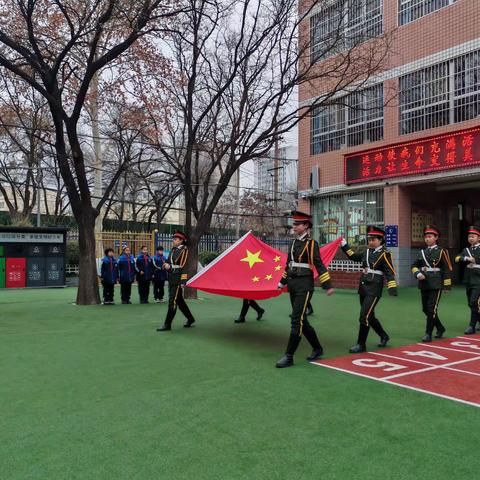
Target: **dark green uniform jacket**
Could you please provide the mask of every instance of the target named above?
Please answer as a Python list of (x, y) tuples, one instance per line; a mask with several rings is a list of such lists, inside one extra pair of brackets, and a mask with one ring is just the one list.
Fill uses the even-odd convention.
[(170, 285), (182, 285), (186, 283), (188, 279), (188, 276), (185, 271), (184, 272), (188, 256), (188, 248), (184, 245), (177, 247), (173, 247), (171, 251), (168, 259), (165, 263), (170, 264), (169, 276), (168, 280)]
[(307, 236), (301, 239), (296, 239), (292, 242), (287, 259), (287, 264), (280, 283), (282, 285), (293, 282), (297, 290), (314, 291), (314, 285), (313, 267), (315, 267), (319, 275), (319, 280), (323, 289), (328, 289), (332, 288), (331, 283), (330, 274), (322, 262), (318, 243)]
[(362, 253), (355, 253), (348, 244), (341, 247), (349, 259), (362, 264), (363, 272), (360, 279), (360, 283), (358, 293), (363, 296), (381, 297), (383, 292), (384, 278), (387, 282), (387, 288), (390, 295), (397, 295), (397, 284), (395, 278), (395, 271), (391, 254), (383, 245), (375, 249), (371, 248)]
[(412, 272), (416, 279), (421, 272), (427, 278), (418, 281), (418, 287), (422, 290), (450, 290), (452, 282), (451, 279), (452, 267), (448, 251), (437, 245), (431, 248), (425, 248), (420, 251), (415, 261), (412, 265)]
[[(454, 258), (457, 263), (465, 262), (467, 265), (464, 276), (464, 282), (468, 288), (480, 288), (480, 244), (472, 247), (468, 247), (462, 250), (462, 252)], [(475, 264), (470, 263), (465, 260), (466, 257), (471, 257), (475, 258)]]

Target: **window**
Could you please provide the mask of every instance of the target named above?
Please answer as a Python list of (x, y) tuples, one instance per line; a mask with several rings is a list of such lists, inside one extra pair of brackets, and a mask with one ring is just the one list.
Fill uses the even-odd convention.
[(383, 190), (374, 190), (361, 192), (327, 196), (312, 200), (313, 226), (314, 237), (322, 244), (330, 242), (342, 235), (344, 235), (350, 245), (366, 245), (366, 226), (372, 224), (380, 226), (384, 224)]
[(383, 139), (383, 83), (355, 93), (339, 99), (334, 103), (317, 108), (312, 112), (311, 121), (311, 154), (314, 155), (341, 149), (347, 146), (354, 146)]
[(337, 54), (347, 48), (352, 48), (369, 39), (379, 36), (383, 30), (383, 0), (334, 0), (320, 12), (313, 15), (310, 20), (311, 62), (315, 63), (321, 59)]
[(400, 99), (400, 134), (405, 134), (468, 120), (475, 118), (480, 114), (480, 50), (432, 66), (401, 77), (399, 81)]
[(399, 25), (404, 25), (440, 9), (453, 4), (457, 0), (399, 0)]

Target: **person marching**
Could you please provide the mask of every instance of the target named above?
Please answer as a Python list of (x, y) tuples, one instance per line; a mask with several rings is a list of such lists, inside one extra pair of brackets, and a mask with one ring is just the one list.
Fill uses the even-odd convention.
[(118, 265), (117, 261), (114, 256), (114, 249), (108, 248), (104, 251), (105, 255), (101, 263), (101, 279), (103, 287), (103, 291), (104, 305), (114, 305), (114, 287), (117, 282), (118, 278)]
[(287, 284), (292, 308), (291, 321), (291, 331), (285, 354), (276, 364), (277, 368), (291, 367), (294, 363), (294, 355), (303, 335), (311, 345), (313, 350), (307, 360), (312, 361), (319, 358), (323, 353), (323, 349), (320, 343), (315, 330), (310, 324), (305, 314), (314, 290), (314, 275), (313, 271), (315, 267), (319, 275), (319, 280), (329, 296), (333, 294), (333, 290), (329, 274), (321, 259), (319, 246), (317, 242), (309, 237), (309, 232), (312, 227), (312, 216), (295, 210), (292, 214), (294, 220), (293, 231), (296, 237), (292, 242), (288, 256), (285, 270), (277, 288), (282, 290)]
[(138, 256), (135, 264), (137, 275), (138, 290), (141, 304), (148, 304), (149, 291), (150, 287), (150, 282), (152, 278), (152, 261), (148, 253), (147, 247), (144, 244), (141, 248), (141, 252)]
[(384, 277), (387, 281), (387, 288), (389, 295), (397, 296), (397, 284), (395, 278), (395, 271), (391, 254), (384, 246), (385, 231), (378, 226), (367, 226), (367, 237), (368, 249), (363, 253), (354, 253), (344, 238), (341, 243), (342, 249), (349, 259), (362, 264), (363, 269), (358, 290), (361, 306), (359, 320), (359, 329), (357, 343), (349, 349), (349, 353), (360, 353), (366, 351), (366, 342), (371, 326), (380, 338), (379, 347), (385, 347), (390, 338), (375, 315), (375, 309), (383, 293)]
[(121, 298), (122, 304), (131, 304), (131, 292), (132, 284), (135, 279), (136, 270), (135, 265), (135, 258), (131, 254), (129, 246), (125, 246), (122, 253), (118, 259), (119, 279), (121, 287)]
[(464, 333), (467, 335), (475, 334), (477, 323), (480, 323), (480, 227), (476, 226), (470, 226), (468, 233), (468, 242), (470, 246), (464, 249), (455, 259), (456, 263), (465, 262), (466, 266), (464, 278), (464, 282), (466, 286), (466, 292), (468, 304), (471, 311), (470, 323)]
[(434, 328), (436, 328), (436, 333), (435, 338), (441, 338), (446, 330), (438, 316), (438, 308), (441, 296), (442, 290), (447, 291), (451, 289), (451, 277), (452, 267), (448, 251), (437, 244), (440, 233), (439, 229), (432, 225), (427, 225), (424, 229), (424, 240), (427, 248), (422, 249), (414, 263), (411, 265), (413, 275), (418, 281), (418, 287), (421, 292), (422, 308), (423, 312), (426, 316), (426, 330), (421, 342), (431, 342)]
[(169, 304), (166, 318), (163, 326), (158, 328), (157, 331), (170, 331), (172, 322), (175, 316), (178, 307), (188, 321), (184, 324), (184, 328), (190, 328), (195, 323), (195, 319), (184, 299), (183, 294), (183, 288), (188, 278), (185, 268), (188, 256), (188, 249), (186, 245), (187, 237), (184, 232), (178, 231), (173, 235), (173, 246), (168, 259), (164, 262), (164, 267), (169, 273)]
[(265, 312), (265, 310), (261, 308), (255, 300), (243, 299), (243, 302), (241, 312), (238, 318), (233, 323), (245, 323), (247, 313), (250, 307), (257, 312), (257, 316), (256, 320), (259, 321), (261, 320)]
[(164, 250), (163, 246), (159, 246), (156, 250), (156, 255), (152, 258), (153, 270), (153, 290), (155, 303), (164, 303), (164, 290), (165, 282), (167, 279), (167, 271), (163, 268), (164, 262), (165, 264)]

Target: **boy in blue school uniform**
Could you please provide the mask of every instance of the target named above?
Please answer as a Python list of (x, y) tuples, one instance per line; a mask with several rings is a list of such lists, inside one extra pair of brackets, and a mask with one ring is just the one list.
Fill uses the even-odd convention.
[(167, 279), (167, 271), (163, 267), (166, 260), (164, 254), (164, 250), (163, 246), (159, 246), (156, 250), (156, 255), (152, 258), (153, 272), (153, 291), (154, 295), (155, 303), (161, 303), (165, 302), (164, 298), (165, 288), (165, 282)]
[(131, 254), (129, 246), (125, 246), (121, 255), (118, 260), (119, 275), (119, 279), (121, 287), (121, 296), (122, 304), (131, 304), (130, 297), (131, 299), (131, 293), (132, 283), (134, 282), (136, 273), (135, 262), (135, 257)]
[(148, 249), (144, 244), (141, 248), (141, 252), (138, 256), (136, 260), (137, 281), (138, 285), (138, 290), (141, 304), (148, 304), (149, 292), (150, 286), (150, 282), (152, 278), (153, 268), (151, 257), (148, 254)]
[(101, 262), (101, 279), (103, 287), (103, 291), (104, 305), (114, 305), (114, 287), (117, 282), (118, 278), (118, 265), (117, 261), (114, 256), (114, 252), (112, 248), (107, 248), (104, 253), (106, 253)]

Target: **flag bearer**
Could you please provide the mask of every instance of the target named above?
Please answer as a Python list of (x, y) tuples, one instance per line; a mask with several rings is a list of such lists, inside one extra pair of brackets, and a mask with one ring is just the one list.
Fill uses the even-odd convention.
[(439, 229), (432, 225), (427, 225), (424, 229), (424, 239), (426, 247), (421, 250), (416, 260), (412, 265), (412, 273), (418, 281), (418, 286), (421, 292), (422, 306), (423, 313), (426, 315), (426, 328), (424, 337), (422, 339), (423, 342), (431, 342), (434, 326), (436, 329), (436, 333), (435, 338), (441, 338), (446, 330), (440, 321), (438, 314), (438, 308), (441, 296), (442, 290), (451, 290), (451, 277), (452, 267), (448, 251), (437, 244), (440, 233)]
[(234, 323), (243, 323), (247, 320), (245, 318), (250, 307), (257, 312), (257, 321), (260, 321), (263, 316), (265, 312), (265, 310), (259, 306), (257, 302), (255, 300), (243, 299), (243, 302), (241, 312), (239, 316), (235, 321), (234, 319)]
[(456, 263), (466, 262), (466, 268), (464, 278), (464, 282), (466, 286), (466, 291), (468, 304), (471, 311), (470, 323), (464, 333), (470, 335), (475, 333), (477, 323), (480, 323), (480, 227), (476, 226), (470, 226), (468, 233), (468, 239), (469, 247), (465, 248), (455, 259)]
[(149, 304), (148, 300), (150, 287), (150, 282), (152, 278), (153, 269), (151, 257), (148, 254), (148, 248), (144, 245), (141, 248), (141, 253), (137, 256), (135, 267), (136, 267), (137, 275), (138, 290), (141, 304)]
[(380, 336), (379, 347), (385, 347), (390, 338), (375, 315), (375, 309), (383, 293), (384, 279), (387, 279), (387, 288), (390, 295), (397, 296), (397, 284), (395, 278), (395, 273), (391, 253), (384, 247), (385, 231), (378, 226), (367, 226), (367, 237), (368, 249), (363, 253), (355, 253), (343, 238), (341, 243), (342, 249), (350, 260), (362, 263), (363, 271), (360, 280), (358, 291), (361, 306), (359, 320), (359, 330), (357, 344), (348, 349), (350, 353), (360, 353), (366, 351), (366, 343), (370, 327)]
[(294, 354), (300, 342), (303, 334), (314, 350), (306, 360), (312, 361), (318, 358), (324, 353), (316, 333), (306, 317), (306, 310), (314, 290), (314, 275), (313, 268), (317, 269), (322, 288), (326, 290), (328, 295), (333, 295), (333, 289), (331, 285), (330, 276), (320, 257), (319, 243), (309, 237), (309, 232), (312, 227), (312, 216), (301, 212), (292, 212), (294, 222), (293, 227), (295, 238), (292, 242), (287, 259), (287, 264), (278, 288), (282, 289), (287, 284), (292, 307), (291, 322), (291, 331), (285, 354), (276, 364), (276, 368), (292, 367)]
[(154, 299), (156, 303), (164, 303), (164, 290), (165, 282), (167, 279), (167, 271), (163, 267), (165, 262), (164, 251), (163, 246), (159, 246), (156, 250), (156, 255), (152, 258), (153, 270), (153, 287)]
[(114, 256), (114, 252), (112, 248), (108, 248), (104, 251), (105, 255), (101, 263), (101, 279), (103, 287), (103, 291), (104, 305), (114, 305), (114, 287), (117, 282), (118, 278), (118, 265), (117, 261)]
[(122, 304), (131, 304), (131, 288), (134, 281), (136, 272), (135, 265), (135, 259), (133, 255), (132, 255), (128, 246), (123, 247), (123, 251), (118, 260), (119, 273), (119, 277), (121, 288), (121, 298)]
[(188, 254), (188, 249), (186, 245), (187, 241), (187, 236), (182, 231), (177, 231), (173, 236), (173, 246), (168, 259), (164, 262), (164, 267), (169, 273), (169, 304), (166, 318), (163, 326), (158, 328), (157, 331), (170, 331), (172, 322), (175, 316), (178, 307), (188, 321), (184, 324), (184, 328), (190, 328), (194, 324), (195, 320), (183, 297), (183, 288), (188, 278), (185, 267), (187, 262)]

